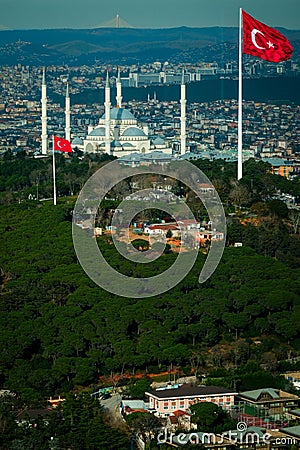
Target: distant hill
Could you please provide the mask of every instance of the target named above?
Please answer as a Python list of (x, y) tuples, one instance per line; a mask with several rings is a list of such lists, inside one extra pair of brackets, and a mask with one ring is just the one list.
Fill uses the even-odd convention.
[[(58, 64), (62, 63), (75, 64), (88, 64), (97, 61), (106, 63), (118, 61), (138, 60), (140, 62), (152, 61), (156, 59), (180, 59), (184, 62), (188, 60), (192, 61), (213, 59), (219, 62), (236, 57), (238, 37), (238, 27), (219, 27), (197, 28), (181, 27), (179, 28), (153, 29), (119, 28), (102, 28), (77, 30), (73, 29), (17, 30), (0, 30), (0, 64), (14, 64), (18, 62), (23, 63), (25, 58), (27, 64)], [(298, 58), (300, 54), (300, 30), (294, 30), (280, 29), (295, 47), (294, 57)]]

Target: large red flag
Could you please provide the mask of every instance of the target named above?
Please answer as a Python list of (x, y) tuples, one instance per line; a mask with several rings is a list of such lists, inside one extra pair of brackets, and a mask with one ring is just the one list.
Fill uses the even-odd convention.
[(72, 148), (70, 143), (68, 140), (60, 138), (61, 137), (54, 136), (54, 150), (58, 151), (67, 152), (72, 152)]
[(278, 31), (256, 20), (244, 11), (242, 11), (243, 17), (243, 53), (258, 57), (271, 62), (279, 62), (291, 58), (293, 49), (288, 39)]

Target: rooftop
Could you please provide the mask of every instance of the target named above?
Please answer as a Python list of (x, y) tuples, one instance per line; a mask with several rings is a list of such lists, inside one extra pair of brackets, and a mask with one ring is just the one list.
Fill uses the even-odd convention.
[(276, 400), (292, 400), (299, 399), (299, 397), (298, 396), (278, 389), (270, 388), (262, 388), (264, 389), (260, 389), (249, 391), (247, 391), (239, 393), (239, 397), (247, 398), (247, 399), (258, 402), (262, 402)]
[(245, 397), (246, 397), (252, 400), (256, 400), (256, 401), (264, 394), (266, 394), (273, 399), (278, 399), (280, 398), (280, 394), (279, 396), (278, 391), (272, 388), (263, 388), (265, 389), (260, 389), (249, 391), (242, 392), (238, 395)]
[(224, 387), (216, 386), (193, 386), (189, 384), (183, 384), (176, 388), (169, 387), (162, 389), (153, 390), (145, 394), (151, 395), (158, 398), (169, 398), (192, 397), (205, 396), (225, 394), (230, 395), (236, 394), (235, 392)]
[(285, 166), (292, 166), (293, 164), (292, 162), (285, 159), (273, 157), (274, 158), (262, 158), (262, 161), (270, 164), (274, 167)]
[(280, 431), (286, 434), (291, 435), (298, 439), (300, 439), (300, 425), (296, 425), (298, 426), (294, 426), (280, 429)]

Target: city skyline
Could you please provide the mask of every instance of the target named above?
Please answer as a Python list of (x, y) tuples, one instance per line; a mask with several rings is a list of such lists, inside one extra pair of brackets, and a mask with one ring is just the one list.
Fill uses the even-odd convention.
[(192, 27), (201, 27), (224, 26), (229, 27), (238, 26), (239, 14), (239, 7), (241, 7), (261, 21), (275, 27), (282, 27), (290, 29), (299, 29), (300, 4), (298, 0), (286, 0), (283, 9), (281, 1), (266, 0), (263, 2), (255, 5), (248, 0), (228, 0), (225, 7), (223, 0), (213, 0), (208, 4), (202, 0), (188, 0), (184, 2), (177, 0), (166, 0), (162, 3), (158, 0), (154, 0), (143, 5), (137, 0), (130, 0), (126, 3), (120, 0), (112, 0), (109, 4), (103, 1), (89, 0), (83, 3), (77, 0), (61, 2), (57, 0), (46, 3), (35, 0), (27, 0), (25, 4), (22, 0), (1, 0), (2, 6), (0, 26), (3, 29), (12, 29), (83, 28), (96, 28), (113, 24), (118, 13), (121, 19), (120, 25), (126, 23), (130, 26), (137, 28), (164, 28), (185, 26)]

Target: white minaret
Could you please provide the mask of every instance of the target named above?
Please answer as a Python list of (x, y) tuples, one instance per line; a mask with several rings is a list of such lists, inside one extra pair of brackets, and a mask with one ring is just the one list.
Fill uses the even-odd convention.
[(110, 97), (110, 89), (108, 71), (107, 74), (105, 90), (105, 152), (108, 154), (112, 153), (111, 152), (110, 131), (110, 110), (111, 106)]
[(69, 83), (67, 82), (66, 90), (65, 105), (65, 139), (67, 139), (70, 143), (71, 134), (70, 115), (71, 114), (70, 107), (70, 102), (69, 87)]
[(180, 153), (185, 155), (186, 151), (186, 89), (184, 75), (184, 68), (182, 71), (181, 92), (181, 97), (180, 101), (181, 107), (181, 114), (180, 118), (181, 126), (181, 133), (180, 137), (181, 143), (181, 148)]
[(120, 76), (120, 70), (118, 67), (118, 75), (116, 83), (117, 93), (116, 98), (116, 102), (117, 108), (121, 108), (122, 106), (122, 88)]
[(41, 136), (42, 146), (42, 154), (46, 156), (48, 149), (47, 128), (47, 100), (46, 85), (45, 68), (43, 68), (42, 89), (41, 95), (42, 113), (41, 122), (42, 120), (42, 132)]

